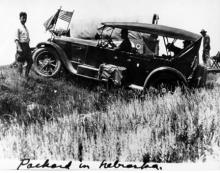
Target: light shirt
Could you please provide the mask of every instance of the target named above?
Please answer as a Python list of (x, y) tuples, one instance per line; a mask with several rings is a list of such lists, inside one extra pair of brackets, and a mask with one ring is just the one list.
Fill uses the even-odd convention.
[(16, 31), (15, 40), (17, 40), (21, 43), (29, 43), (30, 41), (29, 32), (26, 26), (21, 24), (21, 22), (19, 26), (18, 26)]

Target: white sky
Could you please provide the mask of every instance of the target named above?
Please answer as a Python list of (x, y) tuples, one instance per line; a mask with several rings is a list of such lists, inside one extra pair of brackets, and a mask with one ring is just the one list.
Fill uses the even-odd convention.
[(31, 46), (35, 46), (39, 42), (46, 40), (50, 36), (45, 33), (43, 26), (44, 21), (54, 14), (61, 5), (62, 9), (71, 11), (75, 8), (75, 12), (73, 16), (71, 27), (74, 33), (78, 34), (81, 32), (89, 32), (91, 29), (95, 30), (98, 22), (103, 21), (135, 21), (151, 23), (153, 14), (156, 13), (160, 15), (159, 24), (161, 24), (184, 29), (197, 33), (199, 33), (202, 28), (206, 29), (211, 38), (211, 55), (215, 55), (219, 49), (220, 51), (220, 21), (219, 23), (220, 15), (220, 0), (0, 0), (0, 19), (2, 23), (0, 29), (1, 36), (0, 49), (0, 65), (8, 64), (14, 61), (15, 47), (14, 38), (16, 26), (19, 21), (19, 11), (26, 11), (28, 15), (27, 26), (29, 28), (31, 39)]

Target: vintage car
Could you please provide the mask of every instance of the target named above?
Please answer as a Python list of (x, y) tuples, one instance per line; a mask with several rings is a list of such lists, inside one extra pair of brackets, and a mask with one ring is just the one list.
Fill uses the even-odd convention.
[[(58, 74), (62, 66), (72, 75), (86, 78), (102, 82), (111, 82), (115, 80), (121, 80), (114, 83), (118, 85), (146, 90), (151, 87), (155, 88), (172, 89), (179, 85), (183, 86), (200, 87), (206, 82), (206, 68), (199, 64), (199, 51), (202, 37), (197, 34), (181, 29), (155, 24), (151, 24), (132, 22), (107, 22), (102, 23), (102, 27), (98, 28), (98, 32), (94, 39), (73, 38), (68, 36), (54, 36), (46, 42), (42, 42), (37, 45), (33, 54), (34, 66), (35, 71), (40, 75), (46, 77), (52, 77)], [(117, 49), (118, 45), (121, 43), (120, 32), (123, 29), (128, 31), (130, 40), (132, 45), (132, 50), (128, 52)], [(173, 44), (184, 44), (183, 48), (179, 48)], [(103, 74), (103, 70), (107, 75)]]

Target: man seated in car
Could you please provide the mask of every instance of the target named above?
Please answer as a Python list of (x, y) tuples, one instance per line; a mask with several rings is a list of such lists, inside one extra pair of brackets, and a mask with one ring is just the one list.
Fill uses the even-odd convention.
[(177, 55), (182, 49), (174, 45), (174, 43), (168, 43), (166, 47), (167, 47), (168, 50), (174, 53), (174, 55)]
[(123, 40), (121, 44), (120, 44), (116, 50), (130, 52), (132, 51), (132, 46), (130, 41), (128, 37), (128, 30), (126, 29), (122, 29), (121, 32), (121, 37)]
[(191, 41), (187, 40), (184, 40), (183, 43), (183, 48), (180, 48), (174, 45), (174, 43), (168, 43), (167, 45), (167, 49), (172, 52), (175, 54), (173, 55), (176, 55), (180, 53), (180, 52), (191, 44)]

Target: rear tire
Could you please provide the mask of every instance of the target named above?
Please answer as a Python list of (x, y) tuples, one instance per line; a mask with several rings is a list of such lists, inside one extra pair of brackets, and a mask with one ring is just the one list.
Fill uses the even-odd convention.
[(159, 94), (164, 94), (168, 92), (173, 93), (174, 93), (177, 88), (180, 88), (180, 90), (183, 94), (187, 89), (187, 83), (183, 80), (181, 79), (176, 75), (172, 73), (160, 73), (153, 75), (146, 85), (144, 87), (144, 92), (148, 92), (147, 91)]
[(151, 83), (149, 87), (148, 86), (149, 91), (152, 91), (156, 93), (163, 94), (170, 92), (170, 93), (174, 93), (177, 88), (179, 88), (181, 92), (185, 92), (186, 88), (187, 88), (185, 83), (183, 81), (177, 80), (172, 81), (164, 80), (159, 80), (161, 79), (157, 80)]

